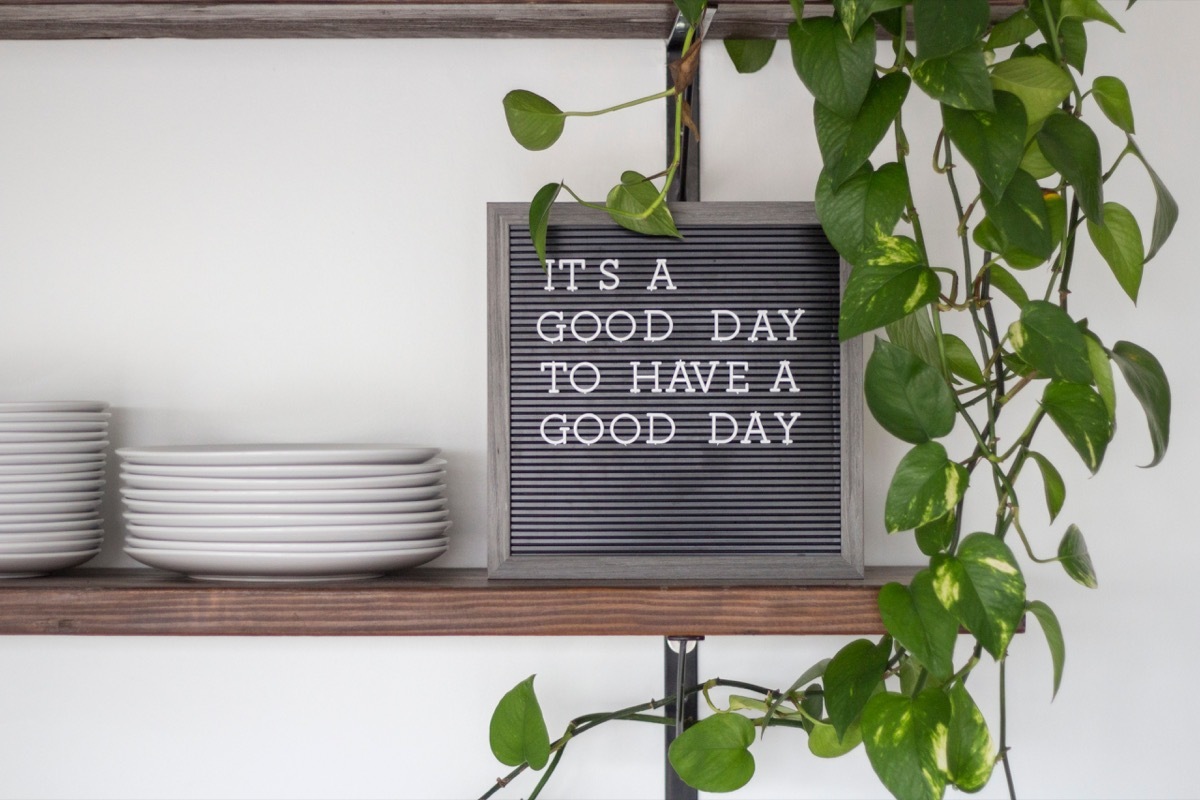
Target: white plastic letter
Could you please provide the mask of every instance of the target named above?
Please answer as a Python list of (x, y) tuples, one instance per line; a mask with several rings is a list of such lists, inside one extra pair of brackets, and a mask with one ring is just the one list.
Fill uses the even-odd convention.
[[(646, 416), (648, 424), (647, 444), (652, 445), (664, 445), (670, 442), (674, 438), (676, 431), (676, 426), (673, 418), (664, 413), (658, 412), (648, 412)], [(669, 424), (670, 432), (663, 438), (657, 438), (655, 431), (655, 419), (660, 419)]]
[[(712, 309), (714, 333), (711, 340), (715, 342), (725, 342), (730, 341), (736, 337), (740, 331), (740, 320), (737, 314), (732, 311), (725, 309)], [(733, 332), (728, 335), (722, 335), (721, 330), (721, 315), (732, 318), (735, 326)]]
[(664, 258), (658, 258), (656, 264), (655, 271), (649, 286), (647, 287), (647, 291), (654, 291), (658, 288), (657, 284), (661, 276), (667, 282), (665, 287), (668, 291), (677, 289), (672, 280), (667, 265), (667, 260)]
[[(731, 442), (737, 437), (739, 430), (739, 426), (736, 420), (732, 415), (722, 412), (710, 412), (711, 430), (711, 434), (709, 444), (718, 445), (727, 444)], [(722, 418), (730, 423), (733, 428), (731, 433), (723, 439), (718, 439), (718, 418)]]
[[(558, 343), (564, 341), (564, 333), (565, 327), (563, 323), (563, 313), (559, 311), (549, 311), (542, 314), (539, 318), (537, 324), (537, 332), (540, 338), (549, 343)], [(548, 318), (557, 320), (556, 329), (556, 333), (553, 338), (546, 335), (543, 329), (543, 323)]]
[[(580, 362), (571, 369), (569, 378), (572, 388), (577, 392), (583, 394), (588, 394), (595, 390), (600, 384), (601, 378), (599, 369), (592, 362)], [(583, 368), (590, 369), (593, 375), (593, 382), (591, 386), (587, 388), (581, 388), (576, 379), (576, 373)]]
[[(567, 432), (571, 429), (566, 424), (566, 416), (562, 414), (551, 414), (543, 419), (540, 428), (541, 436), (545, 442), (553, 446), (558, 446), (566, 444), (567, 436)], [(559, 431), (559, 437), (555, 439), (551, 439), (547, 434), (547, 425), (553, 420), (557, 420), (560, 424), (557, 430)]]
[(770, 441), (765, 432), (762, 422), (760, 413), (756, 411), (751, 414), (750, 420), (747, 426), (745, 435), (742, 440), (741, 444), (752, 444), (750, 437), (755, 434), (759, 435), (761, 444), (770, 444)]
[(790, 431), (797, 419), (801, 416), (801, 412), (790, 412), (790, 420), (784, 422), (784, 416), (782, 412), (775, 412), (774, 416), (780, 423), (784, 430), (784, 437), (781, 444), (788, 445), (794, 443), (790, 435)]
[(781, 392), (780, 385), (785, 379), (791, 386), (786, 390), (790, 393), (800, 391), (793, 377), (789, 360), (780, 360), (776, 379), (773, 386), (769, 391), (773, 393), (777, 393)]
[[(622, 413), (613, 418), (610, 424), (610, 435), (613, 440), (623, 446), (627, 446), (635, 442), (640, 438), (641, 432), (641, 424), (637, 418), (633, 415), (628, 413)], [(628, 439), (623, 439), (618, 435), (617, 428), (617, 423), (625, 419), (629, 420), (635, 426), (632, 437)]]
[(651, 390), (652, 393), (661, 393), (661, 389), (659, 385), (659, 368), (663, 362), (659, 361), (650, 362), (653, 369), (653, 374), (642, 374), (639, 370), (641, 363), (639, 360), (630, 362), (632, 386), (629, 393), (641, 393), (639, 385), (642, 380), (653, 380), (654, 386)]
[[(618, 288), (620, 279), (615, 270), (619, 269), (619, 261), (616, 259), (606, 259), (599, 264), (599, 269), (603, 277), (611, 280), (611, 285), (602, 279), (599, 286), (600, 291), (611, 291)], [(611, 265), (611, 271), (607, 268)]]
[[(644, 311), (646, 319), (646, 334), (643, 340), (647, 342), (660, 342), (665, 340), (670, 337), (673, 332), (673, 318), (665, 311), (653, 309), (649, 309)], [(666, 332), (660, 335), (655, 335), (653, 331), (653, 323), (652, 321), (655, 316), (665, 320), (667, 327)]]
[(797, 339), (795, 332), (796, 325), (805, 312), (804, 309), (797, 308), (795, 311), (795, 318), (789, 318), (787, 310), (779, 309), (779, 313), (788, 326), (789, 332), (786, 341), (796, 341)]
[(748, 339), (749, 342), (755, 342), (759, 341), (759, 335), (760, 331), (765, 331), (767, 341), (777, 341), (777, 337), (774, 333), (769, 320), (768, 312), (764, 309), (758, 310), (754, 327)]

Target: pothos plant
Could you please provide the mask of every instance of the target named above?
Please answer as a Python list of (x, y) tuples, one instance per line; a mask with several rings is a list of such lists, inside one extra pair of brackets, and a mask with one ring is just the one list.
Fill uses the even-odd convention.
[[(756, 733), (779, 727), (802, 733), (816, 756), (837, 757), (862, 744), (879, 779), (896, 798), (941, 798), (949, 785), (970, 792), (985, 787), (1000, 764), (1011, 796), (1016, 795), (1008, 757), (1005, 658), (1011, 639), (1026, 615), (1038, 621), (1050, 648), (1054, 692), (1058, 690), (1065, 660), (1064, 635), (1050, 606), (1027, 595), (1022, 563), (1056, 564), (1085, 588), (1098, 585), (1083, 534), (1074, 524), (1049, 542), (1067, 490), (1058, 468), (1034, 446), (1048, 419), (1094, 474), (1115, 431), (1114, 373), (1120, 372), (1148, 419), (1154, 466), (1167, 451), (1171, 400), (1167, 377), (1153, 354), (1069, 310), (1075, 258), (1091, 244), (1129, 298), (1136, 301), (1145, 265), (1158, 253), (1177, 222), (1178, 206), (1137, 145), (1130, 95), (1119, 77), (1084, 78), (1089, 23), (1121, 27), (1098, 0), (1033, 0), (992, 26), (987, 0), (834, 0), (832, 17), (804, 17), (802, 0), (792, 0), (795, 17), (788, 34), (794, 68), (814, 98), (814, 122), (823, 168), (815, 188), (817, 214), (831, 243), (852, 266), (839, 315), (840, 338), (877, 333), (864, 381), (867, 406), (882, 428), (910, 445), (891, 478), (882, 518), (889, 533), (914, 531), (916, 545), (929, 563), (908, 582), (883, 586), (877, 600), (886, 636), (851, 642), (780, 690), (716, 678), (684, 691), (705, 696), (714, 712), (675, 739), (668, 758), (682, 779), (699, 790), (734, 791), (752, 779)], [(626, 171), (603, 203), (587, 203), (562, 182), (538, 190), (529, 213), (532, 237), (543, 260), (551, 205), (563, 191), (641, 234), (679, 236), (664, 198), (678, 168), (682, 126), (691, 123), (682, 92), (695, 77), (704, 0), (675, 0), (691, 26), (671, 89), (608, 110), (664, 98), (676, 104), (675, 157), (659, 176)], [(483, 795), (490, 797), (526, 769), (545, 770), (529, 797), (538, 796), (574, 738), (610, 720), (671, 724), (653, 711), (676, 697), (577, 718), (551, 742), (530, 677), (503, 697), (491, 721), (491, 750), (512, 771)], [(956, 209), (946, 227), (962, 251), (956, 267), (933, 258), (908, 177), (914, 147), (905, 132), (903, 109), (921, 94), (940, 105), (942, 128), (927, 149)], [(605, 112), (566, 112), (534, 93), (514, 90), (503, 101), (515, 140), (531, 150), (555, 143), (567, 118)], [(1144, 168), (1157, 199), (1147, 241), (1133, 212), (1104, 194), (1113, 173), (1136, 160)], [(999, 731), (995, 736), (973, 697), (972, 672), (986, 656), (999, 662)], [(995, 496), (995, 517), (988, 530), (963, 529), (963, 502), (971, 486)], [(738, 71), (755, 71), (770, 57), (774, 41), (725, 41)], [(1032, 471), (1038, 472), (1050, 525), (1021, 522)], [(1106, 162), (1092, 124), (1116, 125), (1126, 145)], [(941, 441), (958, 426), (967, 446), (953, 457)], [(717, 686), (736, 688), (724, 709), (713, 704), (708, 692)], [(961, 628), (974, 646), (955, 651)]]

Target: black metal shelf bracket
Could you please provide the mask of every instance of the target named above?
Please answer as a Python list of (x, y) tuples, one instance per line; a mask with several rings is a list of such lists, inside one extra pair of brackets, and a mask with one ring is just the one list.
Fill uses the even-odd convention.
[[(678, 171), (667, 196), (667, 201), (700, 201), (700, 148), (698, 138), (693, 136), (689, 128), (685, 125), (682, 132), (681, 159)], [(669, 65), (682, 59), (684, 44), (689, 25), (681, 13), (677, 13), (676, 20), (666, 43), (667, 88), (675, 86)], [(698, 63), (693, 81), (684, 92), (684, 100), (690, 108), (691, 119), (698, 130), (700, 125), (700, 72)], [(668, 163), (674, 156), (676, 113), (675, 98), (667, 98), (666, 143)], [(716, 12), (716, 6), (710, 2), (699, 25), (695, 44), (699, 45)]]
[[(698, 658), (699, 642), (703, 640), (704, 636), (669, 636), (664, 639), (664, 688), (666, 695), (677, 699), (665, 707), (664, 712), (668, 718), (674, 717), (675, 725), (665, 725), (665, 748), (668, 753), (671, 744), (690, 724), (696, 721), (698, 710), (698, 695), (694, 694), (682, 702), (678, 702), (686, 689), (698, 683)], [(665, 800), (697, 800), (698, 792), (680, 779), (669, 763), (669, 759), (665, 759)]]

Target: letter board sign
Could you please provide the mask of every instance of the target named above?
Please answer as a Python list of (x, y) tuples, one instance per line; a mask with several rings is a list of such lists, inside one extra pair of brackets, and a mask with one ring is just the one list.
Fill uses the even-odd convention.
[(822, 233), (810, 203), (703, 203), (671, 205), (682, 239), (642, 236), (617, 227), (606, 214), (574, 205), (556, 205), (547, 237), (547, 269), (541, 266), (530, 238), (526, 204), (489, 204), (489, 571), (496, 578), (680, 579), (747, 581), (792, 581), (862, 577), (861, 471), (862, 339), (842, 344), (837, 339), (838, 309), (846, 268)]

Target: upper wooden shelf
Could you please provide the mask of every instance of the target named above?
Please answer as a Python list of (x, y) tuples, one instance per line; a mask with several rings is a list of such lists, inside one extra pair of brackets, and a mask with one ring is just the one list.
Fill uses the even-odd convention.
[[(59, 0), (0, 0), (0, 39), (211, 38), (633, 38), (665, 39), (677, 14), (671, 0), (548, 0), (461, 2), (454, 0), (392, 0), (388, 2), (358, 2), (347, 0), (257, 2), (177, 0), (162, 2), (63, 2)], [(792, 11), (787, 0), (720, 0), (709, 33), (710, 38), (785, 38)], [(1008, 16), (1023, 0), (991, 0), (995, 18)], [(808, 0), (805, 15), (829, 15), (831, 0)]]
[(876, 602), (879, 587), (890, 580), (909, 581), (916, 568), (869, 567), (864, 581), (831, 581), (807, 585), (755, 585), (490, 581), (482, 569), (422, 569), (374, 580), (337, 583), (220, 583), (196, 581), (149, 569), (81, 570), (43, 578), (0, 582), (0, 635), (350, 635), (354, 636), (595, 635), (748, 635), (879, 634), (883, 632)]

